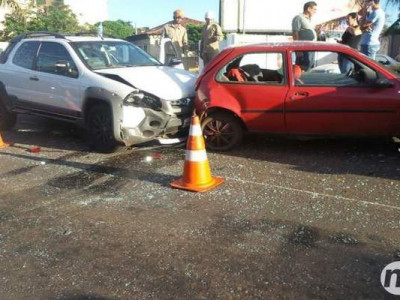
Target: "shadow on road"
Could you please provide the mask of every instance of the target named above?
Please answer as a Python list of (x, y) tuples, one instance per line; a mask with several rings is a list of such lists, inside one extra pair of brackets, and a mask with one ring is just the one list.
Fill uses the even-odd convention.
[(293, 138), (269, 137), (259, 134), (248, 134), (245, 138), (242, 145), (231, 151), (223, 153), (227, 156), (240, 157), (280, 164), (290, 165), (292, 169), (313, 173), (322, 174), (350, 174), (400, 180), (400, 155), (399, 151), (400, 145), (387, 138), (355, 139), (346, 138), (336, 139), (316, 139), (302, 140)]
[[(72, 168), (80, 171), (51, 179), (47, 184), (55, 187), (66, 188), (72, 188), (77, 189), (85, 187), (103, 175), (117, 176), (119, 180), (131, 179), (150, 182), (166, 186), (172, 181), (176, 179), (176, 176), (157, 173), (154, 169), (154, 164), (147, 167), (144, 164), (139, 170), (117, 167), (117, 165), (122, 164), (123, 166), (123, 162), (117, 163), (122, 157), (112, 157), (102, 160), (102, 164), (91, 164), (66, 160), (69, 155), (56, 159), (44, 158), (20, 154), (6, 153), (1, 153), (2, 156), (6, 156), (24, 159), (37, 162), (39, 167), (41, 162), (42, 163)], [(14, 175), (19, 175), (32, 170), (37, 166), (33, 166), (15, 170), (5, 174), (3, 176)], [(156, 167), (159, 168), (164, 164), (174, 164), (182, 158), (178, 157), (176, 159), (168, 160), (160, 160), (156, 162)], [(142, 159), (141, 155), (138, 159)]]
[(91, 294), (79, 294), (77, 295), (70, 295), (62, 296), (61, 298), (57, 298), (57, 300), (112, 300), (116, 298), (111, 298), (100, 296), (95, 295)]
[(16, 127), (8, 131), (2, 132), (3, 139), (9, 143), (14, 144), (14, 147), (25, 149), (30, 149), (24, 145), (28, 145), (37, 146), (45, 148), (51, 148), (50, 152), (57, 152), (57, 150), (84, 151), (90, 151), (88, 144), (85, 141), (85, 130), (70, 123), (34, 116), (26, 115), (19, 115)]

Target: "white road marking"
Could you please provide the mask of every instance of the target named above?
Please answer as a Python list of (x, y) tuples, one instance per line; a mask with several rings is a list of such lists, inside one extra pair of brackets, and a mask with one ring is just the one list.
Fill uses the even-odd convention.
[(375, 202), (372, 202), (350, 198), (345, 197), (336, 195), (327, 194), (299, 189), (276, 185), (273, 184), (263, 183), (247, 180), (242, 180), (244, 179), (226, 177), (226, 179), (243, 183), (252, 184), (268, 187), (271, 187), (290, 191), (295, 192), (299, 192), (312, 195), (313, 197), (317, 196), (329, 198), (333, 198), (337, 200), (343, 200), (351, 202), (360, 203), (367, 205), (379, 206), (382, 207), (400, 210), (400, 207), (391, 205), (383, 204)]

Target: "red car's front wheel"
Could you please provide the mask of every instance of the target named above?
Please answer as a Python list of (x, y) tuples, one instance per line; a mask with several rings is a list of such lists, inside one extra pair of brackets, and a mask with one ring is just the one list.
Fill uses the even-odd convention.
[(233, 116), (228, 114), (222, 113), (216, 113), (211, 115), (204, 119), (202, 123), (202, 128), (207, 148), (211, 150), (220, 151), (225, 151), (230, 150), (236, 146), (239, 145), (243, 137), (243, 129), (241, 125), (237, 119)]

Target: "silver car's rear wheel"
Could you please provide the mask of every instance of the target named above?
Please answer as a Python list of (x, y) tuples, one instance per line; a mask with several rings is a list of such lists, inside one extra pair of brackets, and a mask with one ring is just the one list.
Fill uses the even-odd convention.
[(0, 130), (7, 130), (15, 126), (17, 119), (17, 115), (14, 113), (8, 111), (5, 107), (0, 98)]

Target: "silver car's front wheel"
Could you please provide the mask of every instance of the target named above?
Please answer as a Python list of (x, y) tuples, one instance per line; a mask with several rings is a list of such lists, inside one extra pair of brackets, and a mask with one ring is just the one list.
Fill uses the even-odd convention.
[(91, 145), (95, 150), (100, 152), (107, 153), (114, 151), (117, 145), (117, 142), (114, 137), (113, 126), (113, 122), (111, 114), (111, 110), (108, 105), (104, 104), (97, 104), (90, 109), (87, 120), (87, 128), (88, 138)]

